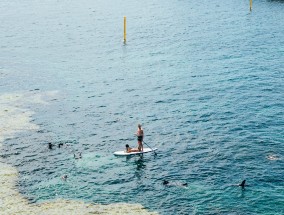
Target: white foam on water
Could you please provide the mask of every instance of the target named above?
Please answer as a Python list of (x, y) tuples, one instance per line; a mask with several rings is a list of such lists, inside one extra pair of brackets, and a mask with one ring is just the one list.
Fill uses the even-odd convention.
[[(1, 214), (27, 214), (31, 215), (36, 214), (102, 214), (158, 214), (155, 212), (149, 212), (143, 208), (142, 204), (133, 204), (121, 203), (105, 205), (93, 204), (88, 204), (81, 201), (78, 201), (59, 199), (52, 201), (34, 204), (25, 199), (17, 190), (15, 185), (18, 179), (18, 172), (16, 168), (6, 164), (0, 159), (0, 208)], [(0, 95), (0, 150), (5, 139), (13, 137), (17, 132), (21, 132), (38, 129), (40, 127), (32, 123), (31, 120), (34, 113), (30, 109), (25, 108), (27, 103), (47, 105), (48, 103), (43, 100), (43, 96), (56, 96), (57, 92), (51, 91), (53, 92), (41, 93), (36, 93), (4, 94)], [(94, 155), (86, 155), (86, 160), (82, 161), (84, 165), (91, 167), (94, 163), (91, 161)]]

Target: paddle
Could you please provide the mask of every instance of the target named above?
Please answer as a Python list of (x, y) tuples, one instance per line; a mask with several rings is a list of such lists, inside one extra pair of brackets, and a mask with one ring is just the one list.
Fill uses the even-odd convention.
[(147, 143), (143, 141), (144, 145), (145, 144), (153, 151), (154, 155), (158, 155), (157, 154)]

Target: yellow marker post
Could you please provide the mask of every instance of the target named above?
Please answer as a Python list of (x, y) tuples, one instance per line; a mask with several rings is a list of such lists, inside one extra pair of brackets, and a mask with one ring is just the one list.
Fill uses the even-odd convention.
[(252, 11), (252, 0), (250, 0), (250, 11)]
[(126, 16), (124, 16), (124, 43), (126, 43)]

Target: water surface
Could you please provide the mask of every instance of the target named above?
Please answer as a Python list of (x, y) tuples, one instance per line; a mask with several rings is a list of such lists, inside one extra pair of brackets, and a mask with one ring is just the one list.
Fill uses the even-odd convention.
[[(1, 154), (6, 162), (16, 167), (20, 173), (18, 190), (32, 202), (40, 202), (58, 198), (82, 200), (86, 202), (109, 204), (117, 202), (140, 203), (151, 211), (157, 211), (162, 214), (284, 214), (284, 183), (283, 179), (284, 81), (284, 27), (281, 23), (284, 17), (284, 5), (282, 1), (257, 1), (253, 3), (253, 11), (249, 14), (249, 2), (232, 0), (226, 1), (114, 1), (50, 1), (46, 2), (13, 0), (0, 2), (1, 22), (0, 93), (24, 93), (23, 102), (14, 104), (27, 111), (33, 111), (32, 122), (40, 127), (34, 131), (23, 132), (5, 141)], [(138, 122), (143, 124), (146, 135), (145, 140), (150, 146), (159, 148), (158, 157), (148, 154), (142, 157), (120, 158), (111, 155), (114, 151), (123, 149), (125, 144), (136, 145), (134, 134)], [(166, 187), (161, 184), (164, 179), (178, 183), (187, 181), (188, 187)], [(127, 16), (127, 43), (123, 44), (123, 15)], [(67, 144), (64, 148), (47, 149), (47, 142)], [(244, 179), (250, 185), (244, 191), (235, 185)], [(43, 103), (29, 103), (31, 97), (39, 97)], [(75, 161), (72, 154), (82, 152), (83, 158)], [(68, 181), (60, 180), (63, 173), (68, 175)]]

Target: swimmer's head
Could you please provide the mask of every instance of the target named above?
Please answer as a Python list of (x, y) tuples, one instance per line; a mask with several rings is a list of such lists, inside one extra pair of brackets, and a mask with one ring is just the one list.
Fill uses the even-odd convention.
[(169, 184), (169, 181), (165, 180), (163, 181), (163, 185), (165, 185)]
[(66, 175), (65, 175), (61, 177), (63, 178), (61, 179), (66, 180), (68, 176)]

